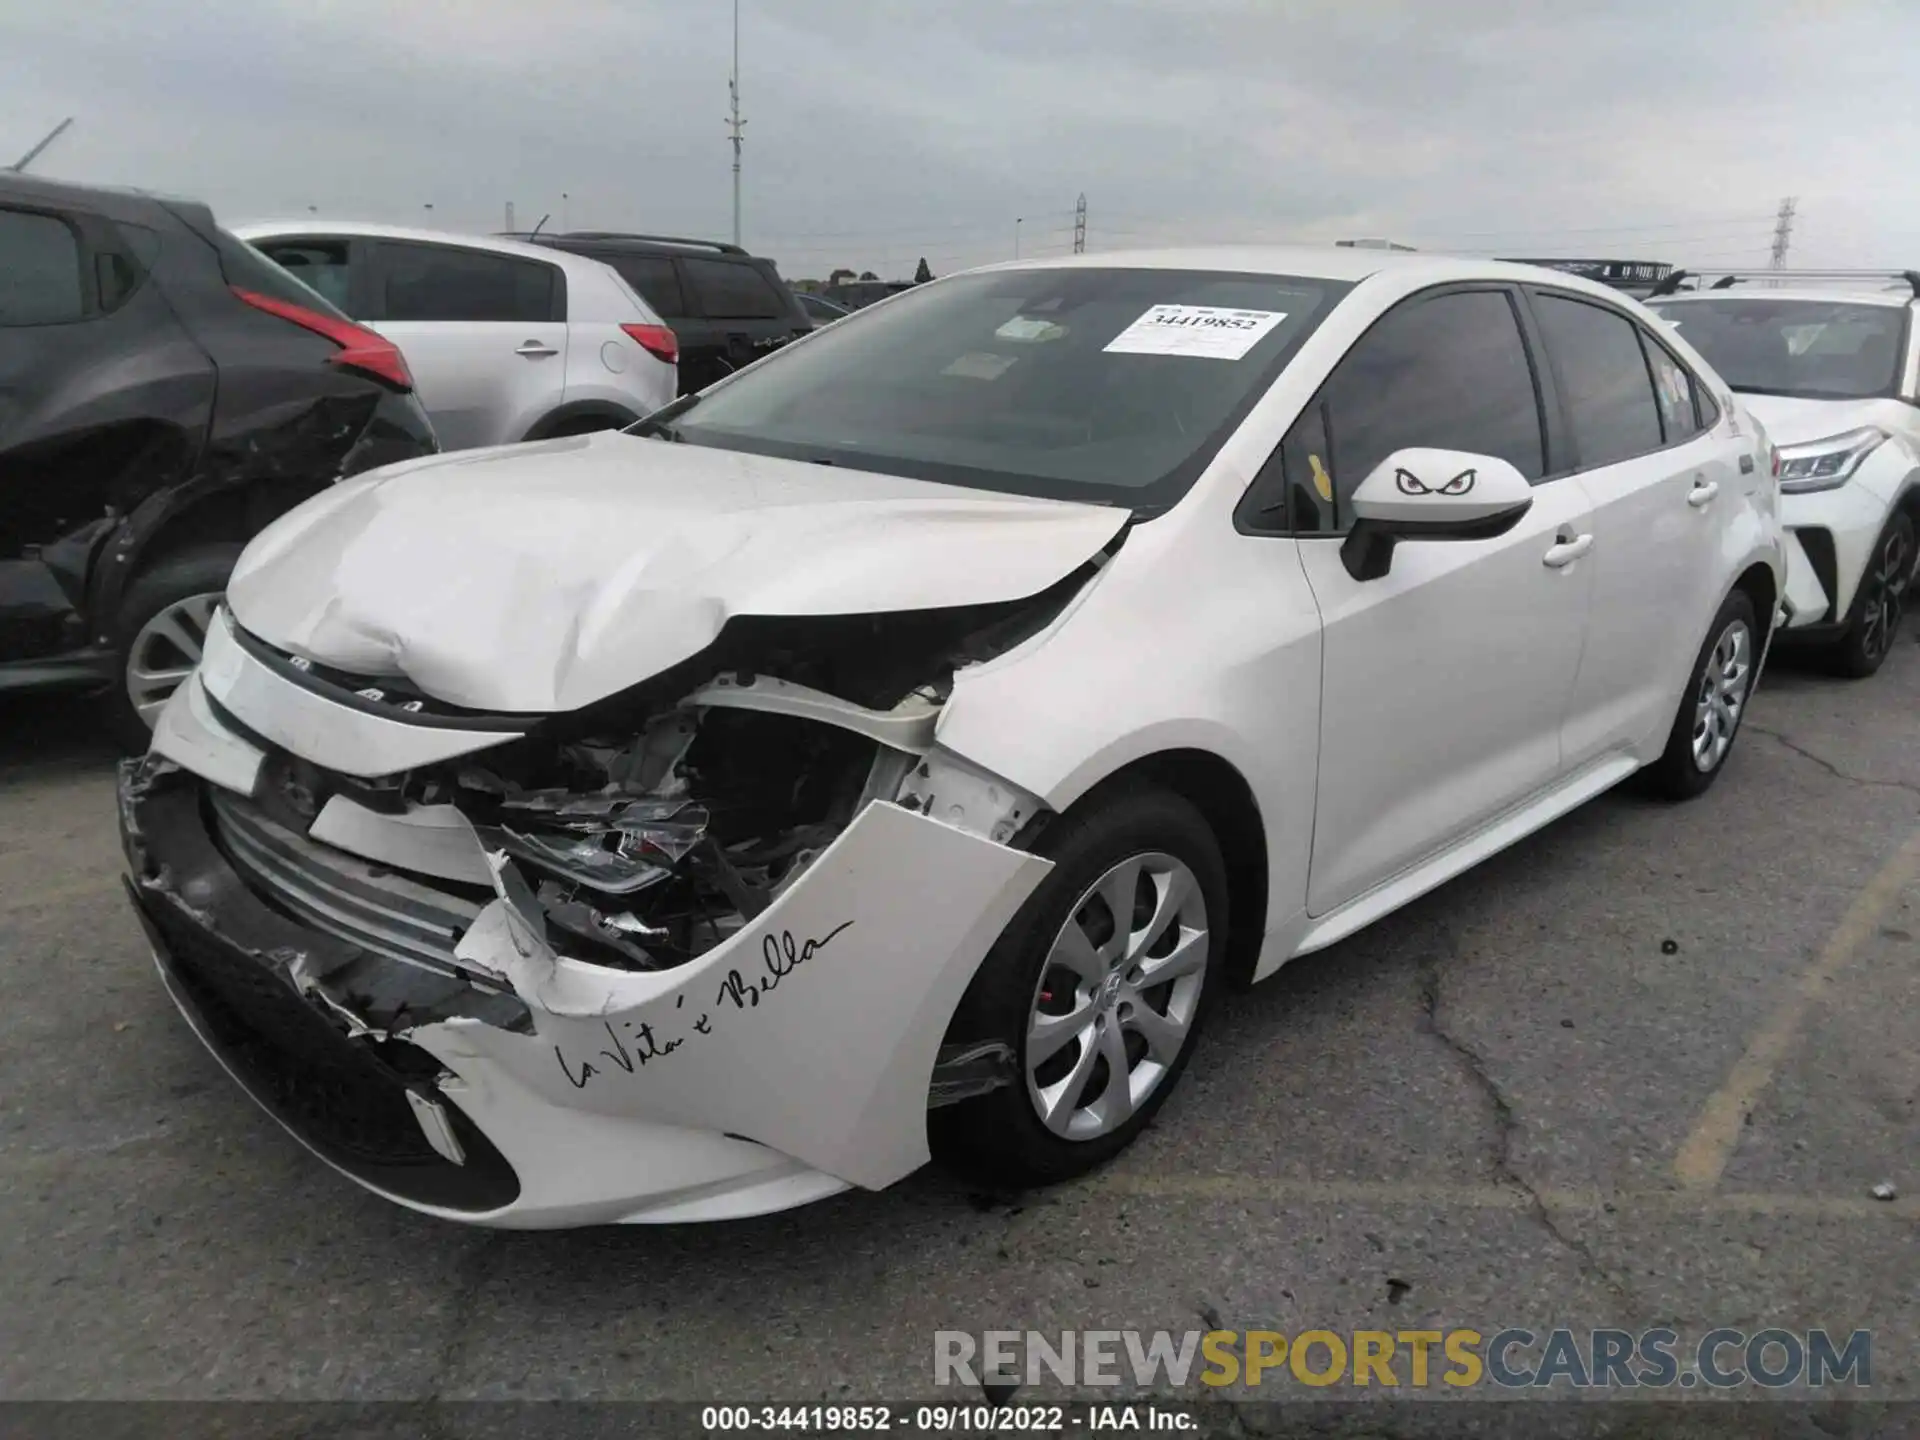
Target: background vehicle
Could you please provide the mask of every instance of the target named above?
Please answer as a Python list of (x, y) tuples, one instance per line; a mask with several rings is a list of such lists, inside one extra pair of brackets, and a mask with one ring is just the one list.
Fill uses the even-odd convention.
[(809, 291), (795, 291), (794, 296), (816, 327), (831, 323), (853, 312), (849, 308), (838, 304), (824, 296)]
[(773, 262), (728, 243), (611, 232), (577, 231), (527, 237), (539, 247), (593, 258), (612, 267), (662, 315), (679, 338), (679, 392), (694, 393), (814, 328), (812, 319), (778, 273)]
[(122, 743), (144, 749), (147, 725), (199, 656), (204, 630), (242, 545), (271, 520), (342, 475), (434, 451), (435, 441), (399, 352), (217, 226), (208, 208), (196, 202), (56, 183), (0, 171), (0, 690), (109, 682), (109, 716)]
[(366, 325), (393, 340), (404, 351), (443, 448), (458, 449), (620, 428), (668, 401), (676, 394), (677, 340), (671, 328), (618, 276), (591, 260), (490, 237), (311, 219), (235, 227), (237, 233)]
[[(1920, 554), (1920, 324), (1920, 272), (1707, 272), (1723, 277), (1711, 288), (1654, 299), (1651, 307), (1717, 368), (1778, 446), (1782, 517), (1790, 538), (1786, 600), (1792, 614), (1782, 640), (1823, 646), (1839, 673), (1860, 678), (1879, 670), (1897, 635)], [(1768, 286), (1733, 287), (1764, 276)]]
[(908, 281), (851, 280), (828, 286), (827, 293), (829, 299), (851, 310), (858, 310), (912, 288), (914, 282)]
[[(1700, 795), (1726, 765), (1770, 635), (1783, 564), (1766, 447), (1698, 356), (1631, 301), (1584, 280), (1495, 262), (1336, 250), (1170, 251), (1003, 266), (928, 283), (620, 432), (461, 466), (459, 507), (447, 507), (436, 458), (332, 491), (248, 552), (215, 625), (220, 649), (163, 716), (154, 747), (180, 769), (123, 773), (121, 802), (135, 895), (180, 1008), (247, 1086), (320, 1154), (380, 1192), (440, 1214), (506, 1226), (734, 1217), (897, 1180), (938, 1150), (985, 1177), (1024, 1184), (1084, 1172), (1129, 1144), (1176, 1085), (1214, 996), (1363, 927), (1641, 769), (1670, 798)], [(339, 1085), (287, 1084), (311, 1064)]]

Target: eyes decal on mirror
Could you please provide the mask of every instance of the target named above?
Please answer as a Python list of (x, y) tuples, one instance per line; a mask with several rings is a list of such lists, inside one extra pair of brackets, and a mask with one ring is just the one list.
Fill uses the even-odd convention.
[(1407, 470), (1396, 467), (1395, 476), (1396, 487), (1402, 493), (1408, 495), (1435, 495), (1456, 496), (1468, 494), (1474, 487), (1477, 471), (1470, 467), (1438, 487), (1431, 487)]

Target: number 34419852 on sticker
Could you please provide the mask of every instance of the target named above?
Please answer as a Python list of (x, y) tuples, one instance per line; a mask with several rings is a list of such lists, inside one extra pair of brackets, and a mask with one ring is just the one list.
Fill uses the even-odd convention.
[(1103, 348), (1110, 353), (1169, 355), (1237, 360), (1245, 356), (1258, 341), (1286, 318), (1285, 312), (1160, 303), (1149, 308)]

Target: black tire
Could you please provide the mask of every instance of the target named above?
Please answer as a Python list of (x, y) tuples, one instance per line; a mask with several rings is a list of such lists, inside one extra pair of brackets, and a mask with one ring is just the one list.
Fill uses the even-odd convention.
[[(208, 544), (164, 555), (136, 576), (124, 593), (110, 632), (117, 661), (116, 678), (105, 698), (107, 724), (116, 742), (128, 753), (137, 754), (147, 750), (152, 730), (137, 708), (130, 672), (131, 650), (147, 625), (171, 608), (204, 596), (221, 594), (243, 547), (235, 544)], [(180, 660), (197, 661), (199, 654), (181, 651)]]
[[(1764, 637), (1751, 599), (1744, 591), (1736, 590), (1725, 598), (1692, 665), (1663, 755), (1648, 768), (1646, 779), (1655, 794), (1674, 801), (1694, 798), (1709, 789), (1724, 767), (1751, 699)], [(1738, 626), (1744, 626), (1747, 644), (1744, 689), (1722, 746), (1706, 766), (1696, 755), (1696, 721), (1708, 680), (1709, 659)]]
[(1905, 512), (1895, 512), (1876, 541), (1856, 594), (1844, 636), (1829, 652), (1833, 671), (1847, 678), (1867, 678), (1878, 671), (1891, 651), (1903, 617), (1905, 597), (1914, 573), (1915, 529), (1913, 518)]
[(639, 416), (621, 417), (603, 413), (588, 415), (578, 415), (535, 426), (526, 438), (531, 441), (571, 437), (624, 428), (636, 422)]
[[(1036, 850), (1056, 866), (997, 940), (963, 997), (946, 1036), (950, 1043), (998, 1041), (1012, 1047), (1016, 1073), (1011, 1084), (929, 1113), (930, 1142), (938, 1160), (976, 1181), (993, 1186), (1018, 1187), (1066, 1180), (1095, 1168), (1125, 1148), (1151, 1121), (1184, 1072), (1221, 979), (1229, 919), (1226, 874), (1217, 839), (1196, 807), (1165, 789), (1144, 787), (1091, 797), (1044, 831)], [(1129, 857), (1152, 854), (1173, 858), (1191, 873), (1205, 908), (1206, 956), (1184, 1039), (1157, 1082), (1121, 1124), (1092, 1138), (1071, 1139), (1053, 1132), (1042, 1121), (1028, 1090), (1027, 1032), (1054, 940), (1077, 914), (1111, 915), (1102, 901), (1079, 904), (1092, 886)], [(1132, 1003), (1116, 995), (1109, 984), (1100, 1017), (1102, 1027), (1111, 1015), (1117, 1034)], [(1091, 1094), (1106, 1071), (1104, 1059), (1095, 1059), (1084, 1090)], [(1092, 1031), (1059, 1053), (1070, 1062), (1080, 1045), (1096, 1045)], [(1162, 985), (1167, 994), (1154, 1008), (1163, 1017), (1172, 1007), (1172, 989)], [(1133, 1031), (1119, 1043), (1132, 1044)], [(1156, 889), (1139, 892), (1150, 900)]]

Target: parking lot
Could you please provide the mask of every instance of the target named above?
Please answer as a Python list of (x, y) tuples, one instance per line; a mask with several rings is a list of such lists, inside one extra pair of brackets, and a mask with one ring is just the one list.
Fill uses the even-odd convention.
[(1756, 700), (1726, 776), (1701, 803), (1666, 809), (1625, 790), (1611, 794), (1348, 942), (1304, 960), (1220, 1010), (1185, 1083), (1144, 1141), (1092, 1180), (1018, 1198), (975, 1195), (934, 1173), (777, 1217), (702, 1228), (492, 1234), (428, 1220), (374, 1198), (325, 1168), (248, 1103), (192, 1037), (163, 995), (120, 887), (108, 748), (77, 701), (10, 702), (0, 723), (0, 982), (8, 1029), (0, 1060), (0, 1283), (14, 1299), (0, 1319), (0, 1389), (12, 1397), (612, 1397), (854, 1399), (926, 1395), (936, 1329), (1534, 1327), (1872, 1329), (1876, 1399), (1919, 1394), (1920, 1049), (1912, 1041), (1920, 990), (1920, 647), (1906, 637), (1879, 677), (1856, 685), (1776, 665)]

